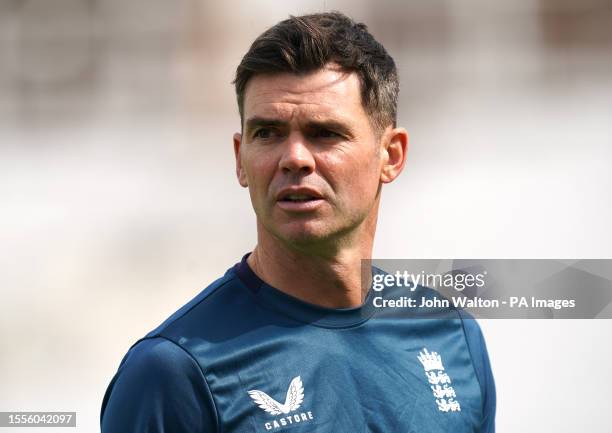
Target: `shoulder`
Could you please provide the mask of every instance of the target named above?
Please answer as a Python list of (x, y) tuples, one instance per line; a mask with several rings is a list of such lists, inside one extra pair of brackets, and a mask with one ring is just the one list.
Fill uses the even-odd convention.
[(216, 413), (212, 397), (200, 368), (193, 358), (183, 349), (167, 339), (158, 337), (141, 339), (126, 354), (104, 397), (101, 413), (101, 429), (103, 433), (142, 431), (163, 432), (166, 426), (173, 425), (173, 431), (186, 432), (195, 426), (202, 426), (201, 430), (210, 431), (210, 427), (216, 425)]
[(218, 310), (220, 308), (227, 308), (228, 306), (223, 298), (234, 297), (240, 283), (233, 268), (230, 268), (224, 275), (213, 282), (192, 299), (170, 316), (161, 324), (146, 335), (146, 337), (151, 337), (163, 335), (173, 328), (179, 327), (189, 321), (194, 316), (198, 315), (205, 318), (208, 316), (207, 312)]
[(480, 326), (475, 318), (463, 310), (457, 310), (462, 322), (463, 329), (470, 354), (473, 363), (480, 380), (482, 378), (482, 374), (488, 367), (490, 370), (490, 364), (487, 351), (485, 339)]
[(227, 298), (240, 289), (234, 272), (231, 268), (225, 275), (211, 284), (152, 331), (132, 345), (123, 358), (116, 373), (108, 386), (103, 399), (100, 416), (101, 429), (102, 433), (147, 431), (152, 433), (204, 431), (213, 432), (218, 430), (218, 418), (214, 400), (204, 374), (202, 360), (196, 360), (189, 348), (183, 343), (189, 335), (200, 329), (215, 329), (207, 325), (213, 320), (211, 313), (223, 309)]
[(483, 403), (483, 410), (482, 433), (494, 433), (495, 429), (496, 395), (496, 391), (494, 379), (484, 336), (478, 322), (470, 315), (463, 310), (459, 310), (459, 314), (462, 320), (463, 327), (468, 348), (474, 369), (480, 386)]
[(197, 377), (202, 375), (198, 365), (188, 352), (173, 342), (162, 337), (156, 337), (154, 338), (145, 338), (140, 340), (132, 346), (121, 362), (118, 373), (123, 374), (132, 382), (142, 382), (142, 386), (148, 386), (154, 384), (148, 379), (155, 378), (155, 385), (171, 380), (176, 376), (184, 376), (188, 373)]

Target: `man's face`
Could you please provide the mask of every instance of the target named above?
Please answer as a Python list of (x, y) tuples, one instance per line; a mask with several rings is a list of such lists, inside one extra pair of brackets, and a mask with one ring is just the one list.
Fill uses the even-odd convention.
[(243, 133), (234, 136), (238, 179), (241, 185), (248, 188), (258, 221), (258, 228), (285, 242), (303, 244), (335, 239), (358, 229), (369, 221), (375, 224), (382, 165), (380, 141), (361, 102), (360, 82), (356, 73), (348, 73), (332, 68), (325, 68), (306, 75), (289, 74), (257, 75), (250, 80), (245, 92)]

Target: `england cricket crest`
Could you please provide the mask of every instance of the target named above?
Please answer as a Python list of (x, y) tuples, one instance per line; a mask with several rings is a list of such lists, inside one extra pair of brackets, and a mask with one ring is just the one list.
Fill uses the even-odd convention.
[(417, 357), (423, 367), (439, 411), (446, 412), (454, 412), (461, 411), (460, 405), (456, 398), (456, 394), (451, 384), (451, 379), (445, 371), (441, 357), (437, 352), (430, 352), (424, 347)]

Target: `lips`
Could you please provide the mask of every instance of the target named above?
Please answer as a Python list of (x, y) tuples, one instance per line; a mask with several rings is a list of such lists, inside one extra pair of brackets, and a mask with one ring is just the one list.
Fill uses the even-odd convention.
[(324, 201), (323, 195), (316, 190), (311, 188), (301, 187), (293, 187), (281, 190), (277, 195), (277, 205), (286, 212), (311, 212), (317, 209)]
[(280, 191), (277, 196), (277, 201), (282, 202), (305, 202), (322, 199), (322, 195), (317, 191), (313, 189), (307, 188), (288, 188)]
[(315, 197), (310, 195), (300, 194), (291, 194), (281, 199), (281, 201), (299, 202), (303, 202), (308, 201), (315, 199)]

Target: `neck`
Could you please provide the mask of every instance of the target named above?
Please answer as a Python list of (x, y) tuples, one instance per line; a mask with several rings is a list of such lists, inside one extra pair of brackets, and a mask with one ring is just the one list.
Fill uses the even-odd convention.
[[(274, 237), (258, 223), (258, 243), (247, 261), (252, 270), (264, 281), (274, 287), (290, 295), (307, 302), (327, 308), (348, 308), (361, 306), (364, 302), (371, 275), (370, 268), (362, 276), (362, 260), (371, 258), (376, 220), (375, 214), (371, 221), (365, 221), (357, 231), (338, 242), (334, 242), (328, 248), (297, 246)], [(366, 278), (366, 284), (361, 283)]]

